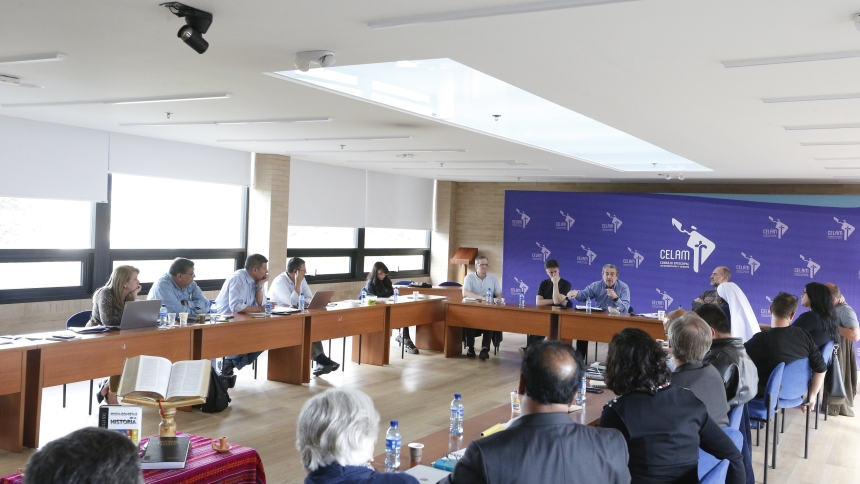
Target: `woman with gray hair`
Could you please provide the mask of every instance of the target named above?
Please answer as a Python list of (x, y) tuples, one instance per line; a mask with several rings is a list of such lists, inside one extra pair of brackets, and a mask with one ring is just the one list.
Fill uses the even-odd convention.
[(401, 473), (378, 473), (369, 466), (379, 431), (379, 416), (369, 396), (357, 390), (338, 388), (332, 388), (309, 399), (303, 407), (298, 417), (296, 435), (296, 447), (299, 452), (303, 467), (309, 472), (304, 484), (362, 484), (366, 483), (395, 484), (418, 484), (417, 479), (410, 475)]

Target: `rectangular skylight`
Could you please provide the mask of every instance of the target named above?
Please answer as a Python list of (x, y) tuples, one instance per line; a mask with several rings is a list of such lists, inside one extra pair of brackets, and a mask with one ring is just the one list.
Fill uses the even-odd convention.
[(269, 74), (275, 77), (327, 90), (424, 117), (620, 171), (666, 171), (681, 172), (712, 171), (706, 167), (504, 82), (448, 58), (427, 60), (394, 62), (315, 69), (308, 71), (282, 71)]

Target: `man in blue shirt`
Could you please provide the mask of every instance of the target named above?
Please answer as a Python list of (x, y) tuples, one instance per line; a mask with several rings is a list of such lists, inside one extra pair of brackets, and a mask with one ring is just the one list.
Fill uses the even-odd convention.
[[(593, 299), (593, 307), (607, 310), (614, 307), (621, 313), (628, 313), (630, 306), (630, 294), (628, 286), (618, 279), (619, 274), (617, 266), (613, 264), (605, 264), (602, 269), (602, 279), (591, 284), (582, 290), (571, 290), (567, 296), (581, 302)], [(588, 341), (577, 341), (577, 349), (585, 361), (587, 358)]]
[[(268, 278), (267, 258), (259, 254), (252, 254), (246, 259), (245, 268), (238, 270), (229, 278), (225, 282), (216, 300), (216, 311), (220, 314), (226, 314), (264, 312), (264, 285)], [(252, 363), (262, 352), (251, 353), (226, 357), (222, 369), (222, 376), (233, 376), (234, 369), (240, 369)]]
[(162, 275), (153, 285), (147, 296), (148, 300), (160, 299), (168, 312), (175, 313), (188, 312), (191, 316), (208, 313), (210, 304), (194, 280), (195, 276), (194, 267), (194, 262), (185, 258), (176, 258), (171, 265), (167, 274)]

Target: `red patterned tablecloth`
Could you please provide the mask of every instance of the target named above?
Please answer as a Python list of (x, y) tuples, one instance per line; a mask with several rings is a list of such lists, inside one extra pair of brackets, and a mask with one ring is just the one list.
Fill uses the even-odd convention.
[[(214, 439), (179, 433), (191, 437), (191, 448), (185, 469), (163, 470), (149, 470), (143, 471), (144, 481), (149, 484), (207, 484), (211, 483), (234, 484), (266, 484), (266, 479), (263, 465), (257, 452), (251, 448), (233, 444), (232, 449), (226, 453), (217, 453), (210, 446)], [(0, 478), (0, 484), (21, 484), (21, 477), (14, 474)], [(148, 440), (143, 438), (141, 444)]]

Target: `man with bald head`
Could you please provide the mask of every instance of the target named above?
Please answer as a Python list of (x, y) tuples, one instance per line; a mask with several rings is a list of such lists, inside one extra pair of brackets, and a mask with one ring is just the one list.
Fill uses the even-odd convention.
[(731, 272), (729, 268), (725, 266), (716, 267), (710, 277), (710, 283), (713, 287), (713, 289), (706, 290), (697, 298), (693, 301), (692, 306), (693, 311), (694, 311), (703, 304), (714, 304), (721, 307), (727, 303), (717, 294), (717, 287), (721, 284), (729, 281), (731, 277)]
[(519, 391), (522, 396), (522, 416), (512, 422), (506, 430), (471, 442), (451, 474), (437, 484), (469, 483), (562, 482), (583, 478), (590, 483), (602, 484), (629, 483), (628, 456), (626, 441), (620, 431), (577, 424), (568, 416), (568, 410), (575, 397), (584, 372), (582, 360), (570, 346), (558, 341), (546, 341), (530, 345), (526, 350), (521, 367)]

